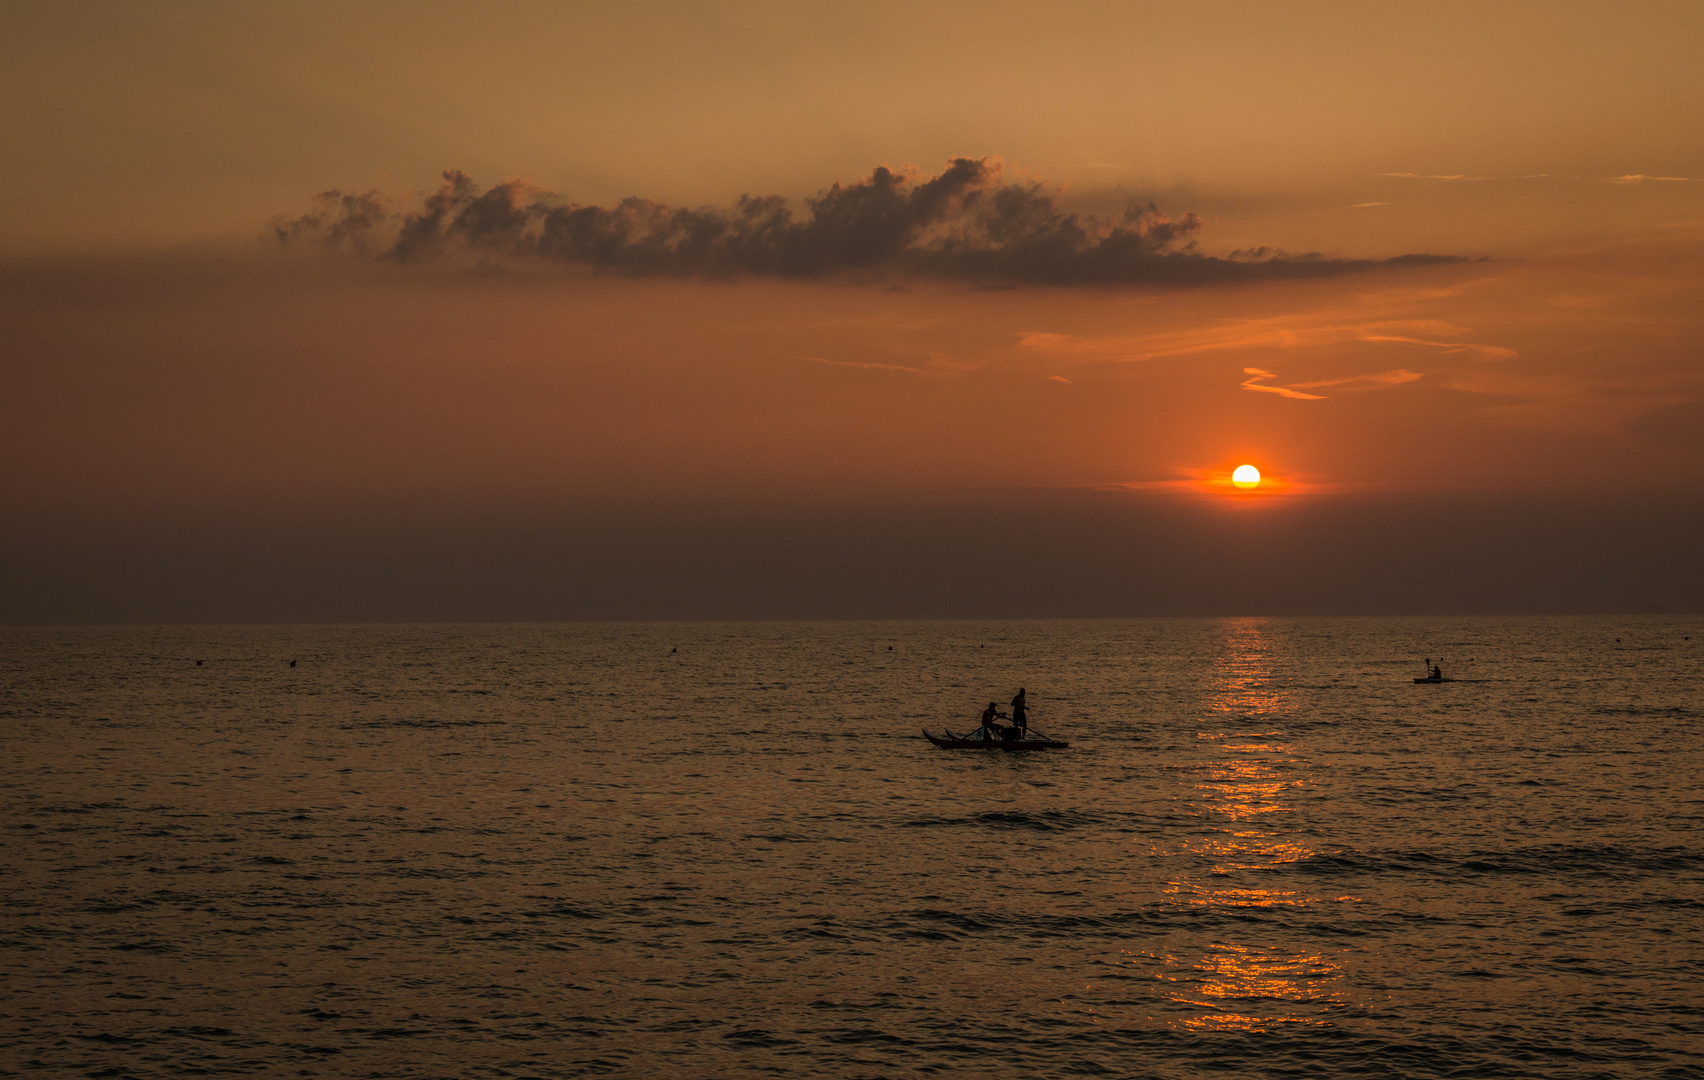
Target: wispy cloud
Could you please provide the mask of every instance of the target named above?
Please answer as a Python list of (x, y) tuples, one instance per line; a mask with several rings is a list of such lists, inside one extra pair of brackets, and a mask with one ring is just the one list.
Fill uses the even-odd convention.
[(802, 358), (809, 362), (831, 366), (862, 370), (899, 373), (916, 376), (938, 375), (942, 373), (925, 367), (873, 362), (865, 362), (833, 359), (815, 356), (807, 356)]
[(1610, 179), (1612, 183), (1621, 184), (1637, 184), (1647, 182), (1704, 182), (1699, 178), (1637, 174), (1628, 174)]
[(1019, 347), (1047, 355), (1057, 360), (1090, 363), (1138, 362), (1206, 353), (1254, 349), (1306, 350), (1357, 342), (1378, 345), (1415, 345), (1485, 361), (1509, 360), (1520, 355), (1512, 348), (1470, 341), (1448, 340), (1470, 334), (1472, 330), (1443, 320), (1403, 319), (1310, 322), (1304, 318), (1289, 316), (1265, 320), (1249, 320), (1159, 335), (1084, 337), (1036, 331), (1020, 334)]
[(983, 365), (953, 358), (940, 351), (932, 351), (922, 365), (910, 365), (863, 361), (840, 360), (811, 355), (800, 358), (806, 361), (831, 366), (879, 372), (889, 372), (915, 376), (944, 376), (959, 375), (984, 370)]
[(1295, 388), (1305, 389), (1338, 388), (1350, 390), (1374, 389), (1405, 384), (1422, 379), (1423, 375), (1403, 368), (1379, 373), (1344, 377), (1291, 384)]
[(1250, 377), (1241, 383), (1241, 387), (1246, 390), (1273, 394), (1297, 400), (1325, 400), (1325, 395), (1312, 394), (1286, 387), (1274, 385), (1266, 385), (1265, 381), (1274, 380), (1278, 377), (1275, 373), (1254, 367), (1246, 367), (1243, 372)]
[[(1595, 183), (1605, 181), (1616, 184), (1638, 184), (1648, 182), (1704, 182), (1704, 178), (1639, 174), (1627, 174), (1608, 178), (1575, 176), (1570, 177), (1546, 173), (1507, 175), (1431, 174), (1408, 172), (1381, 172), (1372, 175), (1381, 178), (1405, 179), (1447, 182), (1483, 182), (1548, 179)], [(1364, 206), (1377, 204), (1358, 204)]]
[(1057, 203), (1057, 192), (1038, 182), (1006, 182), (998, 158), (954, 158), (939, 175), (927, 178), (882, 166), (856, 182), (834, 184), (806, 201), (802, 217), (781, 196), (743, 196), (733, 207), (684, 209), (633, 196), (611, 206), (580, 205), (526, 180), (512, 179), (485, 191), (461, 171), (446, 171), (441, 188), (408, 210), (378, 193), (321, 193), (308, 214), (274, 220), (271, 231), (280, 243), (342, 247), (403, 262), (425, 260), (455, 251), (568, 263), (633, 275), (823, 277), (841, 274), (907, 273), (963, 280), (1068, 285), (1142, 284), (1186, 285), (1331, 276), (1394, 267), (1465, 261), (1457, 256), (1414, 254), (1381, 260), (1332, 259), (1259, 247), (1216, 257), (1197, 248), (1204, 222), (1192, 212), (1173, 218), (1151, 202), (1133, 201), (1116, 217), (1066, 211)]
[(1447, 353), (1468, 355), (1481, 361), (1496, 362), (1518, 358), (1519, 352), (1510, 348), (1480, 343), (1434, 341), (1415, 337), (1383, 334), (1368, 334), (1360, 337), (1361, 341), (1409, 344), (1440, 349)]
[(1411, 172), (1381, 172), (1372, 175), (1383, 178), (1414, 179), (1453, 182), (1459, 181), (1472, 182), (1539, 179), (1552, 178), (1554, 174), (1543, 173), (1533, 174), (1503, 175), (1435, 174), (1423, 174)]
[(1417, 381), (1423, 377), (1420, 373), (1399, 369), (1373, 374), (1358, 375), (1281, 385), (1268, 385), (1279, 377), (1274, 372), (1254, 367), (1246, 367), (1243, 374), (1251, 376), (1240, 384), (1242, 389), (1258, 392), (1270, 393), (1297, 400), (1325, 400), (1327, 395), (1306, 393), (1310, 390), (1332, 388), (1351, 391), (1387, 388)]

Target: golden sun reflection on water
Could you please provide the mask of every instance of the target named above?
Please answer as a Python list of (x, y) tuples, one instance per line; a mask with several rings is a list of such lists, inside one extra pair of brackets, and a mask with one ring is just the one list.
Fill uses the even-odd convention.
[[(1312, 761), (1272, 723), (1284, 717), (1289, 706), (1287, 690), (1277, 681), (1264, 619), (1228, 620), (1223, 649), (1210, 676), (1197, 741), (1208, 760), (1174, 769), (1188, 786), (1190, 806), (1206, 834), (1155, 847), (1155, 853), (1181, 856), (1206, 872), (1168, 882), (1163, 894), (1192, 909), (1304, 909), (1322, 902), (1354, 902), (1352, 897), (1325, 898), (1293, 889), (1262, 887), (1249, 877), (1317, 854), (1302, 837), (1284, 831), (1285, 817), (1294, 811), (1293, 793), (1311, 786)], [(1158, 970), (1168, 1000), (1182, 1013), (1170, 1019), (1171, 1026), (1194, 1030), (1263, 1030), (1279, 1025), (1325, 1025), (1330, 1012), (1347, 1006), (1335, 988), (1342, 975), (1340, 962), (1324, 955), (1252, 940), (1220, 940), (1178, 953), (1131, 953), (1128, 961)]]
[(1171, 882), (1161, 891), (1166, 895), (1179, 897), (1180, 901), (1198, 906), (1266, 907), (1303, 905), (1312, 902), (1312, 898), (1287, 890), (1239, 889), (1211, 888), (1195, 883)]
[(1194, 993), (1175, 996), (1172, 1000), (1216, 1011), (1182, 1020), (1180, 1026), (1192, 1029), (1229, 1029), (1258, 1030), (1274, 1023), (1325, 1025), (1327, 1021), (1316, 1016), (1278, 1014), (1269, 1010), (1241, 1011), (1217, 1011), (1221, 1003), (1246, 1010), (1251, 1003), (1267, 1002), (1290, 1006), (1301, 1003), (1327, 1009), (1343, 1005), (1331, 992), (1330, 984), (1339, 977), (1341, 964), (1320, 955), (1254, 948), (1235, 944), (1215, 944), (1193, 968), (1202, 975), (1189, 989)]

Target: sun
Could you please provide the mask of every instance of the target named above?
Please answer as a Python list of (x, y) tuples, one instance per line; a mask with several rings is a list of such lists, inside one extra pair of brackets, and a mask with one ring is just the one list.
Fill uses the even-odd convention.
[(1253, 490), (1261, 484), (1261, 475), (1258, 469), (1252, 465), (1244, 464), (1236, 468), (1231, 477), (1233, 485), (1240, 490)]

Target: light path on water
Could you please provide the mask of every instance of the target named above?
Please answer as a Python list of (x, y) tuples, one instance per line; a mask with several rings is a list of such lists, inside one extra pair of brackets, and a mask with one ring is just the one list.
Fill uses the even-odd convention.
[[(1204, 1076), (1685, 1076), (1704, 1071), (1704, 853), (1699, 849), (1704, 619), (1281, 620), (0, 630), (0, 808), (5, 825), (0, 1002), (11, 1059), (29, 1075), (312, 1074), (326, 1076)], [(1023, 685), (1034, 730), (1071, 741), (1072, 750), (1017, 753), (934, 750), (918, 732), (965, 729)], [(1424, 657), (1456, 682), (1415, 685)]]

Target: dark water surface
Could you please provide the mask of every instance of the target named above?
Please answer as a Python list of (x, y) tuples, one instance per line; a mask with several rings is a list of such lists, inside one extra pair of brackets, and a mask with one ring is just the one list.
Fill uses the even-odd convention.
[[(1704, 1077), (1704, 619), (1432, 619), (40, 629), (0, 629), (0, 1073), (10, 1076), (310, 1075), (364, 1077), (1375, 1076)], [(917, 729), (964, 728), (989, 698), (1007, 699), (1021, 682), (1031, 692), (1033, 726), (1074, 748), (1026, 755), (933, 750)], [(1440, 657), (1455, 683), (1415, 686), (1421, 656)]]

